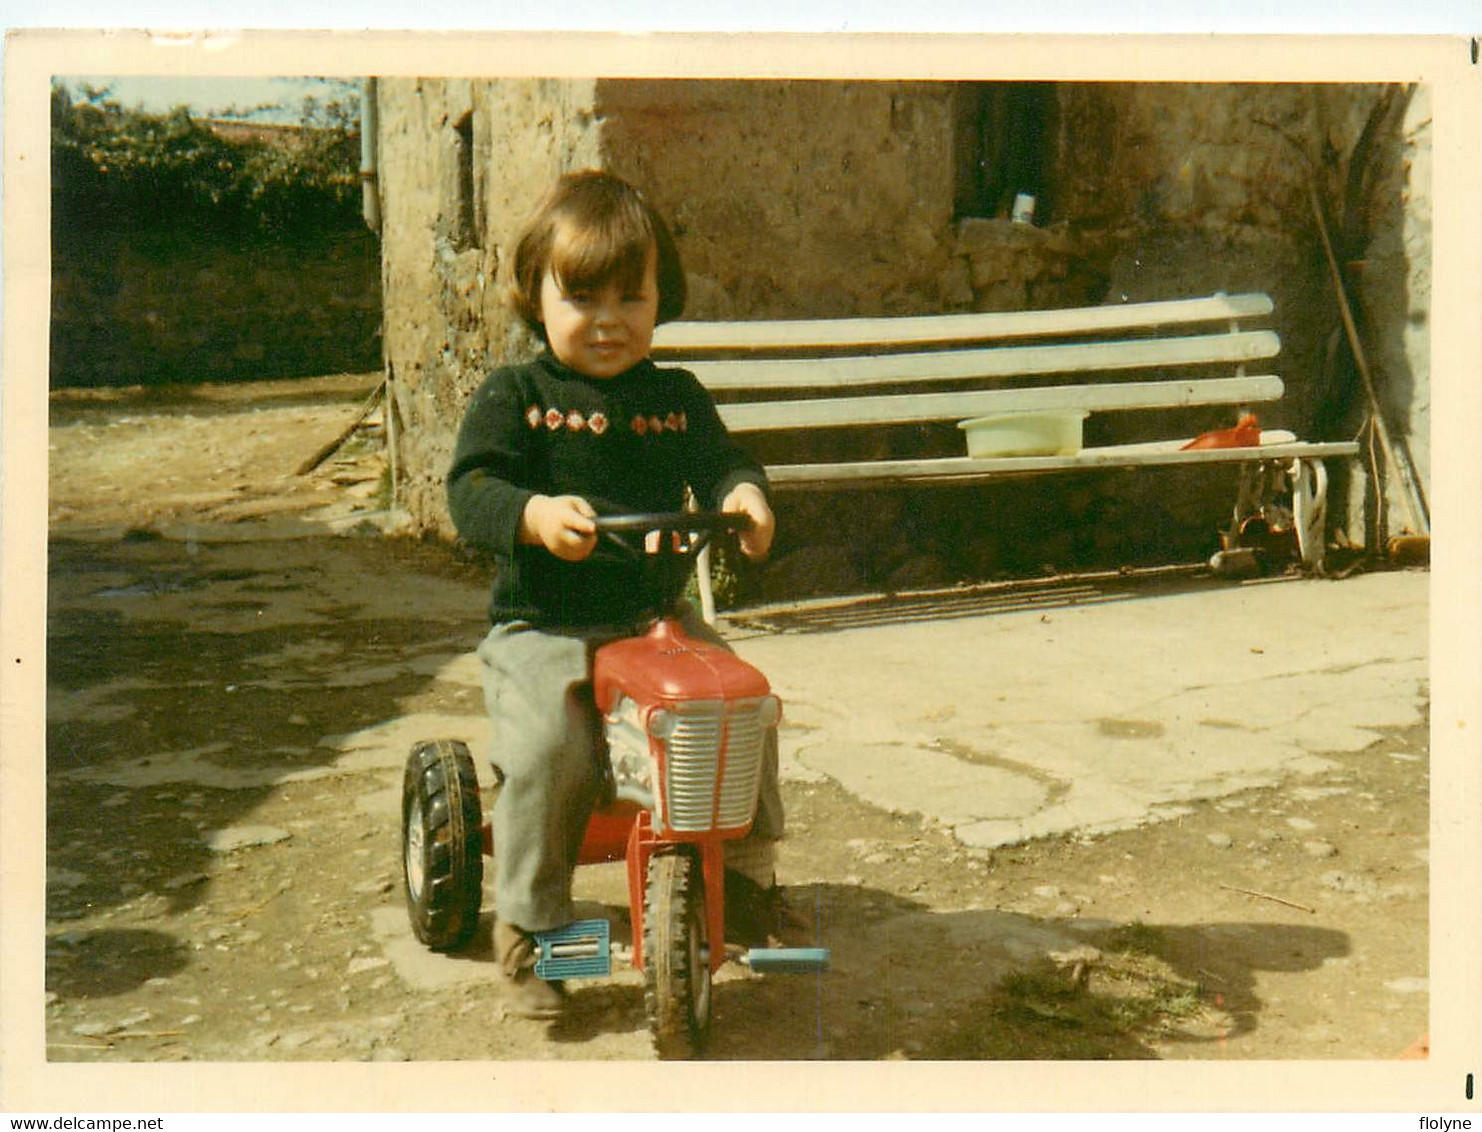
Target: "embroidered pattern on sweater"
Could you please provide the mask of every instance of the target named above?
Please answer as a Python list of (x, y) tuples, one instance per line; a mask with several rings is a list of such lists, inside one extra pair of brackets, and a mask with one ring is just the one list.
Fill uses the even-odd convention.
[[(599, 410), (586, 417), (580, 410), (565, 411), (554, 407), (542, 411), (538, 405), (531, 404), (524, 416), (532, 429), (545, 428), (553, 432), (563, 429), (574, 432), (588, 430), (599, 436), (606, 432), (610, 424), (608, 417)], [(684, 433), (688, 428), (687, 416), (682, 410), (663, 417), (635, 415), (629, 423), (630, 430), (639, 436), (669, 432)]]
[(648, 433), (659, 434), (666, 431), (679, 432), (686, 432), (688, 425), (686, 413), (680, 412), (670, 412), (667, 417), (635, 415), (630, 423), (630, 430), (641, 436)]

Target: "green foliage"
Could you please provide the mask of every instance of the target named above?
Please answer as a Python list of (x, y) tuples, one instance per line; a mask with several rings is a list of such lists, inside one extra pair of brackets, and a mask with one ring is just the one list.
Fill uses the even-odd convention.
[(184, 106), (162, 114), (127, 108), (109, 97), (109, 92), (85, 86), (76, 95), (58, 83), (51, 91), (51, 131), (53, 227), (58, 239), (85, 239), (90, 231), (126, 229), (136, 231), (189, 228), (225, 239), (302, 238), (324, 231), (339, 231), (359, 221), (357, 102), (352, 95), (322, 103), (306, 98), (297, 127), (255, 127), (243, 118), (234, 130), (194, 118)]

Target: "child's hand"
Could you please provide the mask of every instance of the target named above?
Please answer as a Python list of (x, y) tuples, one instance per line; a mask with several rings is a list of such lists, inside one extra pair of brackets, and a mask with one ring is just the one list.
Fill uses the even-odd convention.
[(743, 483), (734, 488), (721, 504), (721, 512), (738, 512), (746, 514), (752, 522), (750, 529), (740, 532), (738, 537), (742, 553), (752, 560), (760, 560), (766, 557), (771, 547), (775, 531), (775, 518), (762, 491), (752, 483)]
[(561, 559), (574, 562), (584, 560), (595, 548), (597, 539), (595, 525), (596, 512), (586, 500), (578, 496), (567, 495), (555, 497), (536, 495), (530, 498), (523, 513), (520, 534), (521, 541), (531, 545), (541, 545)]

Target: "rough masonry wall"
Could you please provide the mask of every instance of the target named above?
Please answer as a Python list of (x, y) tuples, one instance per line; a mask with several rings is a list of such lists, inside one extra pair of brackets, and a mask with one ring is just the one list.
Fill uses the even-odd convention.
[[(1427, 496), (1431, 473), (1431, 333), (1432, 273), (1431, 88), (1419, 85), (1400, 110), (1397, 144), (1385, 150), (1375, 172), (1374, 199), (1387, 203), (1373, 219), (1373, 237), (1356, 272), (1354, 291), (1363, 322), (1363, 343), (1388, 418), (1400, 444), (1412, 462), (1421, 492)], [(1387, 521), (1394, 533), (1411, 524), (1398, 481), (1391, 477), (1387, 487)]]
[(596, 110), (603, 120), (602, 157), (606, 166), (644, 188), (674, 227), (694, 291), (687, 318), (836, 317), (933, 313), (966, 303), (966, 264), (954, 256), (951, 88), (945, 84), (742, 80), (670, 81), (605, 81), (598, 84)]
[[(1097, 231), (1112, 251), (1106, 302), (1142, 301), (1227, 291), (1265, 291), (1275, 299), (1274, 326), (1282, 336), (1283, 352), (1273, 365), (1288, 382), (1287, 397), (1265, 411), (1262, 422), (1310, 434), (1326, 332), (1335, 312), (1308, 202), (1305, 168), (1288, 138), (1314, 151), (1322, 126), (1312, 88), (1287, 84), (1073, 84), (1063, 91), (1057, 174), (1059, 207), (1080, 226)], [(1362, 122), (1341, 122), (1335, 140), (1347, 149)]]
[[(452, 537), (443, 488), (463, 407), (493, 364), (533, 351), (533, 343), (501, 300), (501, 267), (509, 254), (509, 238), (544, 190), (562, 172), (597, 162), (590, 83), (549, 80), (423, 80), (381, 80), (379, 93), (383, 268), (387, 360), (394, 374), (400, 427), (397, 450), (397, 497), (421, 529)], [(472, 184), (460, 189), (460, 148), (470, 141)], [(465, 189), (472, 188), (471, 230), (456, 204)]]

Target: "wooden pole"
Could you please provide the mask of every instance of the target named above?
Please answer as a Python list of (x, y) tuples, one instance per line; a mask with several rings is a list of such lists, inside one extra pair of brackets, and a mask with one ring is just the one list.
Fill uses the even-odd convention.
[(1359, 337), (1340, 271), (1330, 239), (1315, 181), (1309, 174), (1308, 185), (1312, 208), (1335, 287), (1342, 321), (1369, 404), (1371, 421), (1388, 465), (1395, 469), (1405, 488), (1403, 502), (1413, 530), (1419, 535), (1430, 536), (1429, 524), (1407, 461), (1396, 451)]
[(380, 402), (387, 382), (383, 379), (349, 425), (332, 440), (321, 448), (301, 464), (296, 470), (296, 475), (305, 475), (312, 471), (344, 444), (365, 419)]
[(394, 509), (397, 505), (400, 469), (399, 464), (399, 423), (396, 388), (394, 378), (394, 366), (388, 360), (386, 368), (384, 414), (384, 441), (386, 446), (390, 478), (390, 497), (389, 506)]

